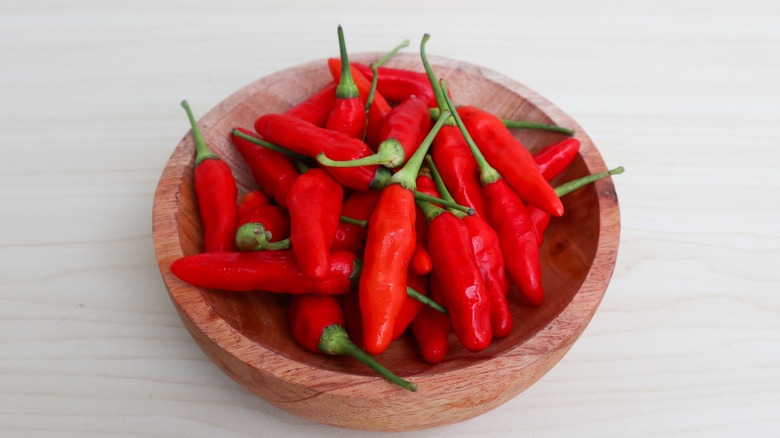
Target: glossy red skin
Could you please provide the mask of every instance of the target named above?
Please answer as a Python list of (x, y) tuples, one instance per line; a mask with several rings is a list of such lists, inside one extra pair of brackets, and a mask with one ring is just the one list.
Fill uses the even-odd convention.
[(453, 126), (443, 126), (434, 140), (432, 147), (432, 157), (444, 183), (448, 188), (453, 198), (458, 204), (473, 208), (476, 215), (484, 216), (485, 206), (480, 184), (477, 164), (458, 128)]
[(341, 295), (338, 296), (345, 318), (345, 323), (344, 327), (347, 332), (349, 337), (358, 347), (363, 348), (363, 335), (362, 320), (359, 301), (358, 292), (356, 291), (351, 291), (350, 293)]
[[(378, 72), (379, 78), (377, 82), (377, 89), (385, 98), (395, 102), (402, 102), (411, 97), (414, 96), (426, 103), (426, 107), (437, 107), (437, 102), (435, 96), (426, 73), (394, 68), (383, 67), (379, 67)], [(364, 64), (355, 63), (350, 64), (358, 69), (369, 80), (373, 80), (373, 72), (370, 67)]]
[(292, 186), (288, 195), (287, 203), (290, 216), (290, 233), (291, 245), (297, 262), (302, 272), (313, 280), (322, 280), (328, 275), (330, 263), (329, 259), (334, 238), (338, 226), (343, 198), (343, 188), (337, 183), (322, 169), (314, 168), (309, 170), (298, 178)]
[(511, 286), (506, 275), (504, 258), (500, 245), (500, 241), (497, 233), (485, 220), (477, 216), (466, 216), (462, 219), (466, 226), (470, 236), (475, 257), (485, 283), (486, 289), (490, 297), (490, 314), (493, 336), (495, 338), (501, 338), (509, 335), (512, 328), (512, 318), (506, 296)]
[[(440, 363), (445, 357), (449, 347), (449, 334), (451, 330), (450, 317), (427, 306), (423, 306), (411, 324), (411, 328), (420, 349), (421, 354), (424, 360), (431, 364)], [(430, 291), (432, 299), (446, 307), (446, 303), (444, 295), (435, 273), (430, 276)]]
[[(424, 215), (420, 209), (416, 206), (416, 217), (415, 221), (416, 235), (416, 244), (415, 249), (410, 266), (410, 272), (419, 275), (424, 275), (429, 273), (432, 269), (432, 261), (428, 250), (427, 231), (427, 223)], [(417, 191), (432, 196), (440, 197), (440, 195), (433, 180), (427, 174), (419, 174), (416, 180)]]
[(260, 190), (254, 190), (244, 194), (238, 204), (236, 209), (237, 221), (241, 222), (241, 218), (249, 212), (255, 209), (269, 204), (269, 198)]
[(342, 251), (331, 253), (329, 271), (325, 279), (320, 281), (311, 280), (298, 268), (292, 250), (277, 250), (275, 251), (261, 251), (206, 253), (182, 257), (171, 264), (171, 272), (180, 279), (195, 286), (240, 292), (259, 290), (278, 293), (307, 294), (308, 293), (334, 295), (348, 293), (353, 286), (350, 278), (354, 273), (355, 254)]
[(333, 109), (327, 121), (326, 126), (327, 129), (342, 133), (353, 138), (357, 138), (362, 140), (366, 127), (366, 114), (364, 105), (359, 97), (353, 98), (337, 98)]
[(498, 234), (507, 272), (511, 280), (530, 304), (537, 307), (542, 304), (543, 298), (540, 258), (536, 234), (527, 209), (523, 203), (503, 179), (482, 187), (486, 202), (488, 221)]
[(538, 166), (529, 151), (516, 139), (499, 118), (491, 114), (473, 107), (458, 108), (465, 126), (486, 159), (501, 175), (522, 200), (555, 216), (561, 216), (563, 212), (563, 205), (553, 189), (540, 172)]
[(555, 177), (568, 167), (575, 157), (578, 155), (581, 143), (577, 138), (568, 138), (567, 139), (545, 147), (533, 155), (534, 160), (536, 163), (542, 176), (548, 181)]
[(266, 231), (270, 231), (272, 236), (269, 242), (276, 242), (290, 237), (290, 218), (288, 213), (280, 207), (272, 205), (266, 204), (254, 208), (254, 209), (242, 211), (238, 216), (236, 228), (248, 223), (253, 223), (262, 224)]
[[(266, 194), (271, 197), (281, 206), (286, 207), (286, 198), (290, 188), (299, 175), (298, 171), (290, 158), (280, 153), (252, 143), (231, 133), (230, 137), (233, 143), (251, 170), (254, 179)], [(239, 131), (247, 135), (256, 136), (253, 132), (239, 127)]]
[[(368, 220), (374, 211), (381, 195), (380, 191), (367, 191), (365, 192), (353, 192), (346, 198), (342, 206), (341, 215), (353, 218), (359, 220)], [(367, 228), (343, 222), (339, 222), (333, 244), (332, 250), (344, 250), (352, 252), (356, 254), (361, 254), (365, 247), (367, 235)]]
[[(378, 139), (378, 135), (385, 118), (390, 112), (392, 108), (379, 91), (375, 92), (373, 101), (369, 110), (365, 141), (369, 145), (375, 148), (379, 144)], [(358, 89), (364, 106), (367, 101), (371, 86), (371, 81), (364, 76), (361, 72), (352, 65), (350, 65), (350, 70), (354, 81)], [(341, 73), (341, 60), (333, 57), (328, 60), (328, 67), (335, 82), (339, 82)]]
[[(276, 114), (267, 114), (257, 119), (255, 123), (255, 130), (267, 141), (301, 154), (314, 158), (320, 153), (325, 153), (328, 158), (340, 161), (352, 160), (374, 154), (369, 147), (360, 140), (332, 131), (318, 127), (310, 123), (288, 116)], [(336, 181), (345, 186), (357, 190), (369, 190), (370, 186), (376, 175), (378, 166), (362, 166), (345, 168), (329, 167), (325, 168)]]
[(392, 340), (395, 325), (407, 294), (406, 290), (409, 264), (415, 247), (415, 202), (412, 192), (397, 184), (391, 184), (384, 189), (376, 209), (369, 221), (368, 234), (364, 257), (363, 271), (360, 278), (359, 293), (361, 311), (363, 319), (364, 347), (370, 354), (378, 354), (384, 351)]
[(312, 295), (297, 295), (292, 297), (288, 314), (289, 323), (294, 339), (303, 347), (311, 352), (320, 353), (319, 345), (324, 329), (333, 325), (345, 326), (345, 318), (338, 299), (332, 296)]
[(334, 107), (336, 98), (335, 99), (336, 86), (336, 82), (331, 82), (319, 91), (305, 100), (299, 103), (283, 114), (301, 119), (320, 127), (325, 127), (327, 121)]
[[(577, 156), (580, 146), (580, 141), (574, 138), (570, 138), (544, 148), (534, 155), (534, 159), (539, 167), (540, 171), (548, 182), (562, 172), (573, 160)], [(538, 244), (541, 246), (543, 242), (543, 235), (550, 221), (550, 215), (532, 206), (528, 206), (529, 215), (536, 231)]]
[(434, 272), (446, 273), (437, 277), (446, 295), (446, 301), (453, 330), (461, 344), (469, 351), (476, 352), (483, 350), (490, 344), (492, 337), (492, 329), (490, 315), (490, 299), (474, 255), (471, 239), (464, 223), (453, 214), (445, 211), (437, 216), (429, 222), (429, 248), (433, 262)]
[(225, 162), (217, 158), (208, 158), (201, 161), (194, 170), (194, 181), (200, 216), (204, 232), (204, 252), (229, 252), (235, 250), (235, 232), (237, 187), (230, 168)]
[(411, 98), (404, 101), (393, 109), (385, 118), (379, 134), (379, 143), (388, 139), (396, 139), (402, 146), (405, 153), (405, 162), (409, 159), (417, 149), (430, 130), (431, 126), (429, 108), (425, 102), (416, 98)]

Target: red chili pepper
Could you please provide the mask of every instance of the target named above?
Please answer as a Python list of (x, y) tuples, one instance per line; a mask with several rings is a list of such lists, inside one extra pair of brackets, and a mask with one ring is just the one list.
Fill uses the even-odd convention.
[[(500, 240), (495, 230), (482, 218), (475, 215), (467, 216), (455, 211), (456, 216), (461, 217), (468, 230), (475, 256), (487, 290), (490, 297), (490, 308), (493, 337), (500, 338), (510, 334), (512, 326), (512, 318), (506, 296), (511, 286), (506, 276), (504, 257), (500, 247)], [(449, 191), (441, 179), (436, 167), (430, 156), (426, 157), (433, 182), (436, 186), (444, 199), (452, 199)]]
[(573, 160), (578, 154), (580, 147), (580, 141), (575, 138), (569, 138), (545, 147), (532, 156), (537, 165), (542, 176), (549, 181), (562, 172)]
[(415, 179), (423, 160), (433, 138), (444, 123), (437, 122), (427, 137), (402, 169), (393, 175), (391, 182), (383, 191), (376, 209), (369, 221), (367, 242), (364, 257), (364, 269), (365, 275), (361, 276), (359, 289), (361, 310), (363, 316), (364, 346), (369, 353), (378, 354), (385, 350), (391, 341), (395, 324), (406, 296), (408, 269), (415, 246), (415, 201), (413, 192), (416, 186)]
[[(423, 306), (411, 324), (412, 330), (421, 352), (423, 359), (430, 364), (440, 363), (444, 359), (449, 347), (449, 334), (451, 330), (450, 317), (427, 306)], [(447, 305), (444, 294), (435, 272), (430, 276), (430, 284), (429, 288), (431, 296), (435, 301), (443, 305)]]
[[(383, 67), (378, 67), (378, 73), (377, 90), (387, 99), (397, 102), (402, 102), (411, 97), (415, 96), (425, 102), (427, 106), (436, 107), (436, 99), (427, 76), (425, 73), (402, 69)], [(370, 67), (364, 64), (356, 63), (351, 64), (362, 73), (370, 81), (373, 77), (373, 73)]]
[(325, 127), (327, 121), (335, 105), (336, 82), (331, 82), (309, 98), (297, 104), (292, 108), (283, 114), (306, 121), (320, 127)]
[(467, 350), (475, 352), (485, 349), (492, 339), (492, 331), (490, 313), (490, 299), (474, 255), (470, 236), (465, 224), (453, 214), (436, 207), (429, 203), (421, 202), (420, 205), (425, 213), (428, 224), (429, 249), (433, 263), (434, 272), (447, 274), (437, 276), (445, 293), (447, 306), (453, 329), (459, 341)]
[(485, 208), (478, 175), (477, 164), (458, 128), (454, 126), (446, 126), (435, 139), (432, 149), (433, 160), (446, 186), (452, 189), (452, 196), (457, 203), (473, 208), (476, 215), (484, 216)]
[(512, 134), (503, 124), (500, 119), (487, 112), (472, 107), (462, 113), (469, 115), (463, 118), (464, 126), (469, 132), (489, 163), (501, 174), (516, 193), (525, 201), (555, 216), (562, 216), (564, 207), (552, 188), (539, 171), (538, 167), (531, 154)]
[[(298, 153), (314, 158), (323, 153), (332, 159), (343, 161), (352, 160), (368, 156), (372, 154), (371, 150), (361, 141), (336, 132), (317, 127), (307, 122), (288, 116), (276, 114), (268, 114), (258, 118), (255, 124), (255, 129), (265, 140)], [(389, 170), (383, 167), (373, 165), (357, 167), (326, 167), (327, 171), (336, 181), (345, 186), (357, 190), (368, 190), (372, 188), (380, 188), (385, 186), (390, 176)]]
[(332, 295), (343, 294), (350, 291), (360, 275), (360, 261), (354, 254), (340, 251), (331, 253), (329, 272), (324, 280), (316, 281), (304, 275), (298, 266), (291, 250), (272, 251), (226, 252), (200, 254), (182, 257), (171, 264), (171, 272), (180, 279), (195, 286), (240, 292), (259, 290), (278, 293), (307, 294), (312, 293)]
[(238, 206), (236, 244), (240, 250), (285, 249), (289, 248), (289, 241), (285, 241), (290, 237), (290, 218), (286, 211), (280, 207), (268, 204), (268, 200), (261, 191), (257, 190), (248, 193), (244, 196)]
[[(580, 140), (571, 138), (545, 147), (533, 155), (533, 157), (538, 166), (541, 173), (546, 180), (549, 181), (562, 172), (573, 160), (577, 156), (580, 146)], [(543, 234), (550, 221), (550, 215), (543, 211), (533, 206), (528, 206), (528, 210), (530, 218), (536, 232), (538, 244), (541, 246), (543, 239)]]
[[(379, 144), (377, 137), (385, 117), (391, 111), (391, 107), (380, 93), (375, 92), (374, 99), (368, 112), (368, 117), (365, 140), (368, 145), (375, 147)], [(359, 91), (363, 103), (365, 106), (371, 87), (371, 81), (366, 78), (361, 72), (352, 66), (350, 69), (354, 81)], [(336, 82), (340, 81), (341, 71), (341, 60), (334, 58), (329, 58), (328, 64), (331, 74)]]
[[(427, 224), (424, 215), (418, 206), (416, 212), (415, 226), (416, 230), (416, 245), (410, 266), (410, 272), (420, 275), (428, 274), (432, 269), (432, 263), (428, 249), (427, 234)], [(417, 186), (416, 191), (422, 193), (436, 197), (441, 197), (430, 175), (430, 173), (426, 168), (422, 168), (419, 173), (416, 182)]]
[(382, 366), (359, 348), (352, 342), (344, 329), (344, 315), (337, 299), (331, 297), (312, 295), (293, 296), (288, 317), (293, 336), (300, 345), (309, 351), (334, 355), (350, 355), (375, 371), (389, 381), (411, 391), (416, 391), (416, 385), (400, 378)]
[[(348, 217), (358, 220), (368, 220), (376, 208), (381, 192), (375, 191), (367, 191), (365, 192), (354, 192), (347, 197), (342, 205), (341, 214)], [(365, 247), (367, 235), (367, 228), (341, 221), (338, 226), (334, 240), (332, 250), (345, 250), (358, 254), (362, 253)]]
[(182, 100), (181, 105), (186, 111), (191, 127), (196, 152), (194, 176), (195, 191), (198, 199), (199, 211), (204, 231), (204, 252), (212, 252), (235, 251), (235, 232), (237, 187), (229, 166), (209, 150), (187, 102)]
[(243, 195), (238, 204), (236, 209), (237, 215), (237, 221), (240, 222), (242, 217), (246, 216), (251, 211), (264, 206), (269, 205), (270, 201), (266, 195), (264, 194), (262, 190), (253, 190)]
[(339, 82), (335, 94), (335, 102), (334, 107), (327, 121), (326, 127), (331, 130), (340, 132), (350, 137), (362, 139), (366, 128), (366, 111), (358, 89), (352, 77), (342, 26), (338, 26), (338, 34), (341, 62), (341, 72)]
[[(478, 165), (488, 221), (499, 236), (501, 251), (504, 256), (506, 268), (511, 279), (529, 303), (535, 306), (541, 305), (543, 298), (541, 275), (541, 265), (535, 231), (524, 204), (510, 187), (500, 173), (490, 165), (472, 137), (471, 130), (467, 128), (466, 123), (456, 112), (452, 115)], [(454, 112), (454, 105), (446, 95), (446, 86), (442, 79), (441, 86), (448, 107)], [(538, 169), (533, 162), (533, 168), (538, 174)], [(481, 129), (485, 129), (485, 125), (477, 125)], [(560, 201), (553, 190), (553, 196)], [(477, 114), (470, 116), (474, 120)]]
[[(394, 340), (403, 335), (406, 330), (424, 305), (421, 302), (407, 295), (402, 306), (398, 317), (395, 323), (392, 338)], [(407, 281), (407, 286), (426, 296), (428, 295), (428, 278), (424, 275), (417, 275), (410, 272)]]
[(427, 104), (420, 99), (415, 98), (411, 98), (404, 101), (393, 109), (386, 117), (379, 133), (379, 137), (380, 145), (386, 141), (395, 140), (403, 147), (405, 160), (411, 156), (428, 133), (431, 127), (429, 111)]
[[(230, 137), (233, 143), (242, 156), (249, 167), (255, 180), (267, 195), (273, 197), (277, 204), (286, 208), (286, 198), (290, 188), (299, 175), (297, 170), (291, 159), (283, 154), (255, 144), (238, 136), (232, 131)], [(248, 129), (236, 128), (242, 133), (256, 138)]]
[(302, 272), (310, 278), (316, 280), (324, 279), (328, 274), (330, 263), (329, 259), (333, 242), (338, 225), (343, 197), (343, 189), (324, 170), (315, 168), (309, 170), (298, 178), (292, 186), (288, 195), (287, 203), (290, 215), (291, 230), (290, 236), (293, 252)]

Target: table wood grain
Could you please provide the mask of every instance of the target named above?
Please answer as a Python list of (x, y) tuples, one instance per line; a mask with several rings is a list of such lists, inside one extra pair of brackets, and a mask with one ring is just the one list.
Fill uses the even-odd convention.
[(621, 205), (622, 242), (613, 281), (591, 325), (562, 361), (536, 385), (501, 407), (468, 422), (400, 436), (773, 436), (780, 430), (780, 134), (780, 5), (773, 1), (583, 2), (394, 2), (375, 5), (352, 1), (328, 7), (325, 2), (169, 1), (113, 3), (83, 0), (65, 3), (49, 1), (4, 2), (0, 7), (0, 428), (1, 436), (367, 436), (307, 422), (282, 412), (250, 394), (219, 371), (196, 346), (177, 317), (157, 270), (151, 239), (151, 201), (162, 166), (189, 126), (178, 103), (185, 97), (200, 115), (243, 85), (280, 69), (336, 54), (335, 26), (343, 24), (351, 52), (385, 51), (407, 37), (416, 45), (424, 32), (432, 34), (428, 53), (480, 64), (524, 83), (564, 109), (586, 129), (610, 166), (624, 165), (628, 171), (614, 180)]

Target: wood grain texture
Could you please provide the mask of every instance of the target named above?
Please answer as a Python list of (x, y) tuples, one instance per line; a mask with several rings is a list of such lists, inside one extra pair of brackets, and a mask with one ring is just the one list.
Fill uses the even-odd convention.
[(399, 1), (376, 4), (345, 0), (338, 8), (319, 2), (187, 1), (124, 2), (31, 0), (0, 3), (0, 201), (0, 436), (274, 436), (331, 437), (386, 436), (326, 427), (288, 414), (248, 392), (212, 364), (183, 327), (166, 292), (155, 261), (150, 228), (152, 198), (164, 164), (188, 127), (178, 101), (186, 97), (200, 115), (249, 82), (290, 66), (335, 55), (335, 25), (343, 24), (351, 52), (385, 51), (407, 37), (415, 46), (424, 31), (432, 34), (429, 53), (482, 65), (532, 87), (567, 112), (588, 131), (609, 166), (626, 165), (627, 173), (615, 178), (622, 215), (620, 251), (611, 286), (589, 327), (560, 363), (521, 395), (472, 420), (394, 437), (774, 436), (780, 427), (780, 271), (780, 226), (778, 129), (780, 92), (775, 79), (780, 76), (780, 6), (774, 1), (717, 2), (694, 0), (637, 3), (615, 1), (487, 2), (451, 1), (445, 9), (433, 3)]
[[(192, 136), (187, 136), (176, 148), (161, 177), (155, 197), (153, 228), (155, 246), (162, 276), (181, 318), (202, 349), (232, 378), (279, 408), (315, 421), (348, 428), (375, 430), (415, 430), (466, 420), (502, 404), (538, 380), (563, 356), (587, 325), (606, 291), (615, 264), (620, 232), (617, 197), (610, 178), (564, 197), (567, 214), (549, 226), (541, 252), (545, 302), (538, 310), (524, 303), (515, 290), (511, 298), (514, 331), (479, 354), (468, 353), (453, 337), (446, 361), (431, 367), (422, 361), (412, 341), (396, 342), (378, 358), (386, 367), (418, 384), (418, 393), (411, 394), (392, 386), (351, 359), (308, 354), (294, 342), (287, 326), (285, 300), (262, 293), (236, 294), (197, 288), (184, 283), (170, 274), (170, 264), (177, 258), (202, 252), (202, 232), (192, 180), (194, 153)], [(210, 148), (234, 169), (234, 176), (243, 193), (254, 188), (253, 178), (228, 138), (234, 127), (251, 128), (259, 115), (284, 112), (331, 80), (324, 59), (285, 70), (256, 81), (227, 98), (198, 122)], [(576, 129), (582, 145), (579, 157), (556, 181), (564, 181), (607, 170), (594, 144), (574, 120), (536, 93), (514, 81), (486, 69), (459, 61), (431, 58), (438, 76), (447, 80), (454, 100), (462, 104), (478, 106), (501, 117), (555, 124)], [(531, 151), (565, 138), (550, 132), (526, 131), (516, 134)], [(418, 55), (398, 55), (389, 66), (421, 70)], [(369, 62), (382, 55), (353, 55), (351, 59)]]

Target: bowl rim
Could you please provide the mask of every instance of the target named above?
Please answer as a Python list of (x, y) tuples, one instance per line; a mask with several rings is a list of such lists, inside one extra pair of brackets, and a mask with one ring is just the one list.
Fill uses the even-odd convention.
[[(170, 273), (170, 263), (183, 256), (178, 228), (178, 199), (183, 176), (195, 160), (189, 130), (176, 147), (166, 163), (155, 192), (153, 208), (153, 241), (159, 268), (170, 297), (185, 325), (197, 340), (194, 329), (234, 357), (259, 371), (273, 376), (288, 384), (345, 397), (356, 396), (355, 386), (370, 385), (370, 390), (361, 392), (370, 397), (387, 397), (387, 384), (378, 376), (347, 373), (315, 367), (280, 354), (248, 338), (222, 318), (207, 302), (198, 288), (183, 282)], [(488, 360), (476, 361), (455, 369), (440, 371), (433, 368), (428, 372), (409, 376), (419, 387), (418, 394), (446, 391), (447, 383), (457, 375), (489, 375), (497, 366), (518, 373), (553, 352), (561, 352), (533, 381), (538, 379), (560, 359), (582, 332), (594, 315), (606, 291), (616, 263), (620, 232), (619, 207), (611, 177), (597, 182), (598, 191), (612, 196), (597, 196), (600, 212), (598, 238), (593, 262), (579, 290), (559, 314), (526, 341), (496, 354)], [(537, 107), (555, 123), (575, 129), (581, 144), (580, 155), (590, 172), (607, 171), (603, 159), (590, 138), (576, 121), (538, 93), (510, 78), (494, 71), (468, 62), (430, 55), (431, 65), (476, 74), (521, 96)], [(287, 68), (258, 79), (236, 91), (205, 114), (197, 123), (209, 126), (232, 109), (261, 82), (280, 80), (291, 71), (325, 64), (325, 59), (319, 59)], [(351, 54), (353, 60), (377, 60), (381, 53)], [(296, 372), (305, 369), (316, 370), (322, 374), (315, 383), (307, 373)], [(412, 55), (400, 53), (397, 58), (402, 60)], [(207, 334), (220, 333), (219, 339)]]

